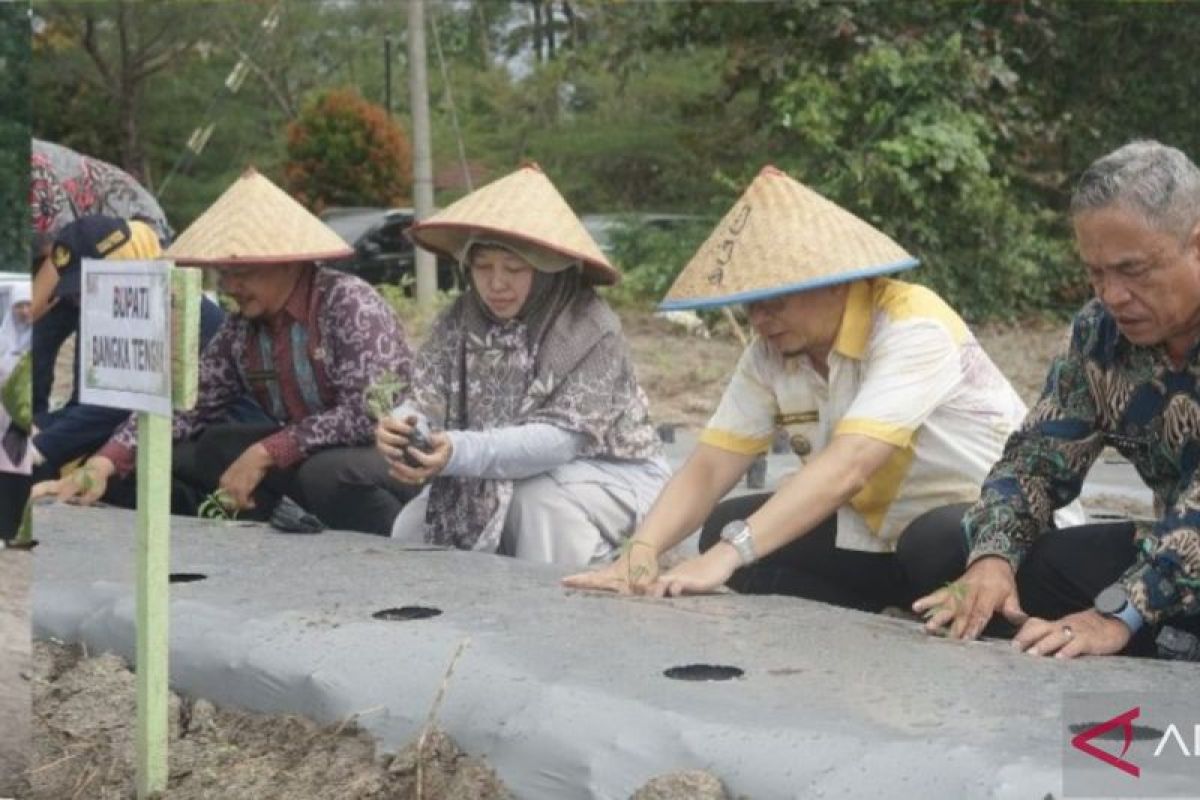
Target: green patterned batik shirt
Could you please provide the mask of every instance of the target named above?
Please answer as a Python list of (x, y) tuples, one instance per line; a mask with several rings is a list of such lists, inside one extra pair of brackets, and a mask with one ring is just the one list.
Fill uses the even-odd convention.
[(1182, 369), (1171, 365), (1164, 348), (1133, 345), (1119, 333), (1115, 321), (1097, 300), (1090, 302), (1074, 319), (1069, 349), (1053, 361), (1042, 396), (1007, 444), (1001, 460), (991, 469), (978, 502), (964, 517), (964, 527), (971, 549), (971, 561), (987, 555), (1005, 556), (1015, 568), (1033, 540), (1051, 525), (1052, 513), (1078, 496), (1086, 473), (1107, 444), (1127, 458), (1154, 494), (1156, 522), (1137, 525), (1138, 558), (1121, 578), (1135, 607), (1150, 624), (1166, 617), (1200, 612), (1200, 346), (1192, 350)]

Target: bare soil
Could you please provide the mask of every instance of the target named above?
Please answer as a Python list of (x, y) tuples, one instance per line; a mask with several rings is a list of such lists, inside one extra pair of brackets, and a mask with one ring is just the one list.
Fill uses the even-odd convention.
[(30, 689), (31, 667), (30, 644), (29, 589), (33, 561), (29, 551), (0, 550), (0, 797), (20, 796), (25, 790), (25, 773), (29, 763), (30, 717)]
[[(378, 757), (373, 739), (350, 720), (334, 726), (320, 726), (299, 716), (270, 716), (216, 708), (207, 701), (172, 696), (169, 703), (170, 727), (168, 796), (173, 800), (293, 800), (337, 798), (347, 800), (399, 800), (421, 796), (429, 800), (495, 799), (512, 797), (490, 768), (478, 759), (464, 755), (449, 737), (435, 730), (428, 735), (418, 760), (416, 742), (392, 756)], [(35, 647), (34, 732), (35, 766), (30, 773), (31, 797), (40, 800), (127, 800), (135, 781), (134, 741), (136, 710), (135, 677), (122, 660), (111, 654), (88, 658), (76, 647), (38, 641)], [(421, 763), (422, 794), (417, 793), (417, 764)]]

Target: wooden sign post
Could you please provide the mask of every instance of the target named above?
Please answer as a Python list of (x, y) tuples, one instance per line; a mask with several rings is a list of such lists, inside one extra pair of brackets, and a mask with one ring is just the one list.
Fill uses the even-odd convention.
[(113, 262), (84, 259), (80, 334), (83, 383), (80, 394), (82, 401), (138, 411), (136, 587), (137, 619), (136, 687), (137, 691), (136, 757), (138, 798), (147, 798), (166, 790), (167, 777), (169, 664), (168, 659), (170, 501), (171, 497), (172, 408), (189, 408), (195, 403), (199, 317), (200, 271), (174, 268), (169, 262)]

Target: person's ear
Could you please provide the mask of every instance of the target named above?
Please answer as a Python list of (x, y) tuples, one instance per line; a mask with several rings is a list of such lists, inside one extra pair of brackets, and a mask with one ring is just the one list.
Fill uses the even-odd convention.
[(1185, 243), (1185, 250), (1193, 257), (1200, 261), (1200, 220), (1197, 220)]

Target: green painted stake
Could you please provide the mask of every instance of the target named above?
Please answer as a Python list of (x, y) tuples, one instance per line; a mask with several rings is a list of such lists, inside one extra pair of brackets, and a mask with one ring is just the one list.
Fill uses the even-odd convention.
[(137, 688), (137, 797), (142, 800), (166, 789), (168, 725), (168, 615), (169, 523), (171, 480), (171, 418), (140, 412), (138, 416), (137, 490), (138, 494), (138, 533), (136, 558), (137, 642), (136, 684)]
[[(169, 553), (172, 441), (172, 418), (139, 412), (137, 469), (138, 531), (136, 561), (137, 643), (137, 725), (136, 729), (137, 797), (142, 800), (164, 793), (167, 783), (169, 667), (168, 656), (169, 585)], [(197, 344), (201, 283), (198, 269), (172, 269), (172, 391), (174, 408), (192, 408), (196, 398), (197, 366)]]
[(172, 358), (171, 369), (173, 405), (176, 410), (187, 410), (193, 408), (197, 399), (200, 302), (202, 291), (202, 273), (200, 269), (175, 267), (172, 271)]

